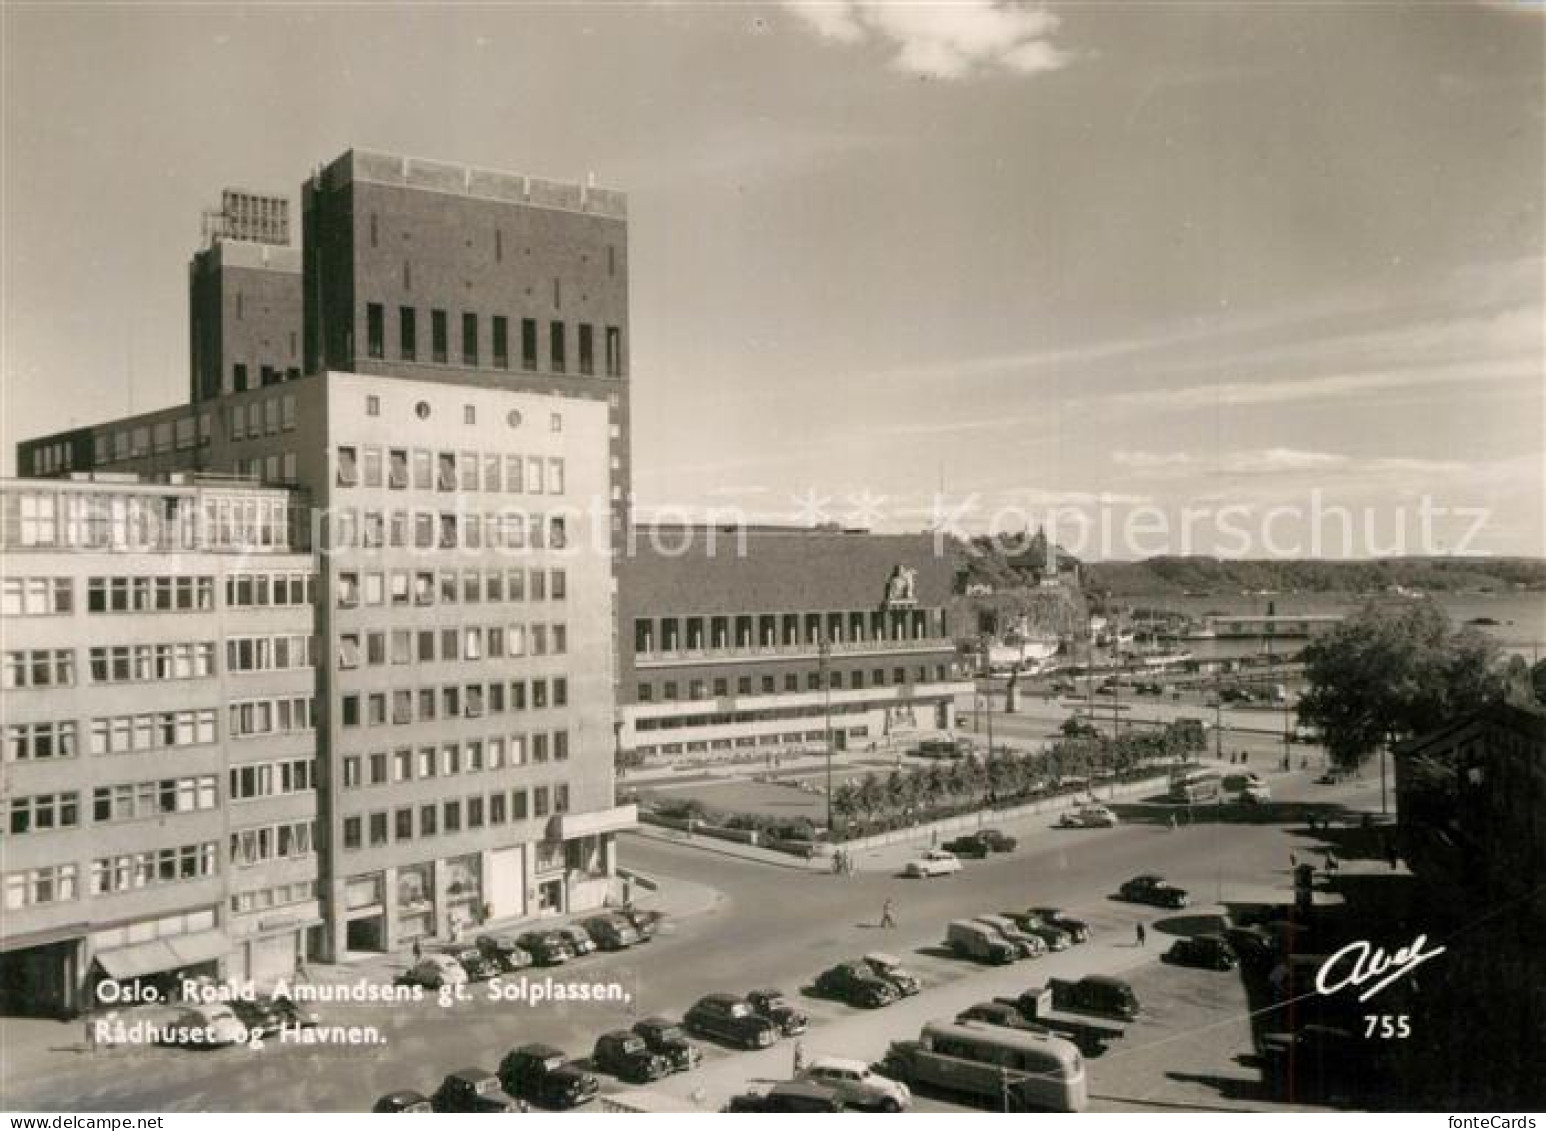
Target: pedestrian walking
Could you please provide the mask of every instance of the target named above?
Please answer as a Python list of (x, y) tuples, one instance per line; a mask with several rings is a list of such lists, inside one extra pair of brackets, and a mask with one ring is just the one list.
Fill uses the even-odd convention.
[(807, 1062), (806, 1054), (803, 1042), (796, 1041), (793, 1047), (793, 1074), (797, 1076), (805, 1069)]
[(1384, 846), (1387, 859), (1391, 870), (1393, 871), (1397, 869), (1399, 857), (1394, 838), (1387, 832), (1384, 837)]
[(412, 956), (416, 964), (422, 957), (423, 953), (421, 943), (418, 939), (415, 939), (412, 945)]
[(894, 907), (893, 900), (888, 898), (884, 901), (881, 919), (879, 925), (883, 928), (893, 928), (897, 925), (893, 913)]
[(1146, 928), (1141, 922), (1135, 925), (1135, 931), (1136, 945), (1142, 947), (1146, 947)]
[(97, 1040), (95, 1018), (88, 1011), (84, 1016), (85, 1038), (82, 1051), (86, 1053), (93, 1053), (97, 1051)]
[(1325, 857), (1325, 869), (1328, 875), (1337, 875), (1339, 868), (1339, 862), (1334, 852), (1328, 848)]
[(1177, 818), (1176, 814), (1173, 811), (1169, 816), (1169, 824), (1171, 831), (1176, 831), (1178, 827)]

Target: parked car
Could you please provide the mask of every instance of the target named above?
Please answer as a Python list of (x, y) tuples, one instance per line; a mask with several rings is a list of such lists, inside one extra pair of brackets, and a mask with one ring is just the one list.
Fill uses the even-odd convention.
[(931, 849), (921, 856), (908, 862), (903, 869), (903, 876), (919, 878), (951, 874), (962, 871), (962, 865), (959, 858), (950, 852), (940, 849)]
[(713, 1038), (747, 1049), (754, 1049), (769, 1046), (778, 1039), (779, 1029), (777, 1024), (765, 1017), (759, 1016), (746, 1001), (732, 994), (717, 993), (704, 996), (684, 1014), (683, 1027), (690, 1033)]
[(1239, 800), (1246, 804), (1264, 804), (1271, 801), (1271, 792), (1269, 787), (1264, 784), (1256, 783), (1245, 786), (1238, 794)]
[(1049, 951), (1059, 951), (1067, 949), (1072, 945), (1073, 939), (1070, 933), (1049, 923), (1033, 912), (1025, 911), (1003, 911), (1001, 916), (1010, 920), (1023, 931), (1039, 938)]
[(573, 950), (562, 936), (553, 931), (535, 930), (520, 935), (516, 941), (521, 948), (531, 954), (535, 964), (539, 966), (551, 966), (565, 963), (574, 957)]
[(1165, 881), (1162, 877), (1152, 874), (1143, 874), (1123, 883), (1119, 889), (1119, 897), (1124, 900), (1173, 909), (1185, 908), (1189, 902), (1187, 891)]
[(913, 996), (921, 991), (921, 981), (915, 974), (904, 968), (894, 956), (880, 952), (872, 952), (864, 956), (863, 961), (877, 975), (892, 985), (902, 997)]
[(865, 962), (845, 962), (823, 971), (816, 979), (814, 985), (817, 992), (823, 996), (840, 1000), (850, 1005), (866, 1008), (876, 1008), (891, 1004), (898, 999), (898, 991), (890, 981), (881, 977)]
[(469, 982), (485, 981), (497, 976), (501, 971), (498, 963), (487, 956), (477, 946), (456, 946), (447, 948), (443, 953), (458, 963), (465, 972)]
[(575, 956), (580, 957), (594, 953), (598, 948), (596, 943), (582, 926), (575, 924), (569, 924), (556, 929), (556, 933), (567, 943)]
[(501, 935), (479, 935), (476, 940), (476, 946), (486, 958), (497, 965), (501, 972), (512, 972), (532, 966), (534, 961), (532, 955), (520, 946), (514, 938)]
[(1017, 846), (1017, 839), (996, 828), (980, 829), (976, 835), (987, 843), (991, 851), (1001, 853), (1013, 852)]
[(615, 1030), (598, 1037), (591, 1058), (591, 1067), (632, 1083), (647, 1083), (662, 1077), (672, 1070), (667, 1058), (653, 1052), (641, 1036), (631, 1030)]
[(500, 1080), (494, 1074), (479, 1068), (464, 1068), (447, 1075), (431, 1099), (432, 1111), (442, 1113), (505, 1113), (518, 1111), (518, 1104), (501, 1086)]
[(651, 1051), (665, 1058), (672, 1071), (689, 1071), (702, 1061), (702, 1050), (687, 1039), (679, 1023), (660, 1017), (649, 1017), (635, 1023), (632, 1030), (640, 1036)]
[(955, 1019), (958, 1023), (973, 1021), (1036, 1033), (1046, 1034), (1052, 1032), (1045, 1027), (1026, 1020), (1015, 1006), (1004, 1002), (980, 1002), (959, 1013)]
[(986, 858), (992, 850), (985, 840), (981, 838), (976, 834), (968, 834), (943, 842), (942, 849), (962, 858), (977, 859)]
[(1106, 806), (1096, 805), (1087, 805), (1063, 813), (1058, 820), (1059, 827), (1070, 828), (1105, 828), (1118, 826), (1119, 821), (1115, 813)]
[(640, 942), (649, 941), (656, 935), (665, 917), (663, 912), (652, 910), (638, 910), (631, 908), (625, 908), (616, 913), (638, 932)]
[(179, 1047), (202, 1048), (214, 1048), (225, 1047), (244, 1042), (249, 1036), (248, 1028), (239, 1019), (229, 1004), (220, 1003), (180, 1011), (166, 1042)]
[(409, 970), (399, 976), (398, 981), (406, 985), (418, 985), (431, 990), (437, 990), (443, 987), (467, 984), (468, 976), (462, 965), (449, 955), (433, 953), (422, 955)]
[(767, 1087), (754, 1087), (730, 1100), (723, 1110), (734, 1113), (835, 1113), (845, 1110), (841, 1098), (832, 1090), (821, 1085), (805, 1081), (786, 1081)]
[(1001, 915), (978, 915), (973, 920), (996, 931), (1004, 938), (1017, 948), (1021, 957), (1030, 958), (1038, 958), (1046, 954), (1048, 949), (1047, 944), (1034, 934), (1021, 930), (1013, 920)]
[(315, 1011), (294, 1001), (290, 997), (283, 995), (266, 999), (270, 1008), (279, 1015), (284, 1025), (292, 1029), (308, 1029), (317, 1027), (320, 1023), (320, 1018)]
[(1239, 960), (1229, 942), (1221, 935), (1203, 935), (1177, 939), (1163, 958), (1170, 964), (1223, 971), (1230, 971), (1238, 966)]
[(1259, 927), (1251, 926), (1238, 926), (1225, 929), (1225, 937), (1240, 960), (1250, 967), (1265, 968), (1276, 962), (1278, 951), (1273, 935)]
[(610, 951), (625, 949), (640, 941), (639, 932), (621, 915), (607, 914), (593, 917), (584, 921), (586, 931), (600, 949)]
[(271, 1035), (278, 1032), (285, 1024), (284, 1018), (274, 1004), (273, 999), (257, 996), (248, 999), (237, 995), (230, 1003), (231, 1010), (242, 1024), (250, 1031), (265, 1035)]
[(1055, 907), (1032, 907), (1027, 909), (1027, 913), (1037, 916), (1041, 921), (1067, 933), (1075, 944), (1087, 943), (1090, 937), (1090, 927), (1086, 921), (1070, 915)]
[(1089, 975), (1077, 980), (1049, 979), (1047, 984), (1052, 996), (1052, 1005), (1056, 1009), (1125, 1021), (1135, 1020), (1140, 1012), (1139, 1002), (1130, 985), (1125, 980), (1103, 975)]
[(509, 1052), (500, 1063), (499, 1080), (510, 1094), (552, 1109), (573, 1108), (594, 1098), (599, 1091), (599, 1083), (595, 1076), (573, 1065), (562, 1050), (543, 1044), (529, 1044)]
[(783, 1036), (793, 1036), (806, 1032), (809, 1018), (788, 1002), (784, 994), (779, 989), (760, 989), (749, 992), (746, 999), (755, 1013), (774, 1022)]
[(430, 1100), (417, 1091), (405, 1089), (388, 1093), (380, 1097), (372, 1107), (372, 1113), (430, 1113), (434, 1110)]
[(982, 924), (968, 920), (955, 920), (947, 926), (946, 945), (958, 956), (994, 964), (1012, 963), (1019, 955), (1019, 949), (1007, 941), (996, 931)]
[(833, 1091), (846, 1107), (885, 1112), (900, 1112), (911, 1107), (912, 1096), (906, 1085), (876, 1073), (862, 1060), (818, 1055), (796, 1078), (820, 1085)]

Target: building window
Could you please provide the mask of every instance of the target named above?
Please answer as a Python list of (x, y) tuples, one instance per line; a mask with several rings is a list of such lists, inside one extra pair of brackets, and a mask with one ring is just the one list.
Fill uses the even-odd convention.
[(462, 317), (462, 354), (463, 364), (470, 367), (478, 366), (478, 322), (476, 313), (464, 313)]
[(247, 365), (240, 363), (236, 363), (233, 368), (233, 378), (234, 390), (238, 392), (248, 391), (248, 374)]
[(383, 306), (378, 303), (367, 303), (367, 348), (369, 357), (375, 359), (384, 358), (384, 341), (385, 331)]
[(606, 371), (608, 376), (617, 377), (622, 375), (621, 338), (620, 328), (613, 326), (608, 326), (605, 331)]
[(464, 405), (464, 424), (470, 426), (476, 424), (476, 407), (473, 405)]
[(446, 364), (448, 353), (448, 332), (447, 315), (444, 310), (431, 310), (432, 352), (432, 362), (439, 364)]
[(337, 450), (337, 485), (343, 487), (352, 487), (357, 485), (359, 480), (358, 460), (357, 449), (352, 446), (340, 446)]
[(493, 316), (493, 335), (492, 350), (494, 367), (501, 369), (509, 369), (508, 342), (508, 319), (503, 316)]
[(578, 358), (579, 370), (582, 375), (594, 375), (593, 325), (586, 323), (580, 323), (578, 329)]
[(550, 325), (550, 369), (556, 373), (563, 373), (566, 369), (565, 346), (565, 330), (564, 323), (560, 321), (552, 321)]
[(537, 323), (535, 319), (522, 319), (521, 327), (522, 345), (522, 368), (529, 371), (538, 369), (538, 336)]
[(406, 361), (416, 361), (416, 313), (413, 307), (404, 306), (399, 308), (400, 359)]

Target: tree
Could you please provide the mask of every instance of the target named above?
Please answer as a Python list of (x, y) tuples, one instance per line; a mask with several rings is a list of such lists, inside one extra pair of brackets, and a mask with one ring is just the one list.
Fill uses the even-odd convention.
[(864, 815), (867, 822), (872, 820), (875, 814), (881, 810), (885, 802), (885, 790), (877, 775), (872, 772), (866, 774), (860, 782), (857, 790), (856, 801), (859, 809)]
[(911, 775), (899, 770), (890, 774), (886, 780), (884, 790), (886, 808), (894, 815), (904, 814), (910, 807), (912, 791)]
[(831, 796), (831, 806), (834, 814), (846, 827), (859, 812), (858, 791), (853, 782), (843, 782), (835, 787)]
[(1431, 602), (1395, 608), (1370, 605), (1307, 646), (1303, 653), (1308, 686), (1298, 705), (1299, 722), (1319, 729), (1332, 761), (1352, 769), (1381, 747), (1433, 729), (1502, 696), (1504, 685), (1495, 644), (1470, 628), (1455, 630), (1444, 612)]

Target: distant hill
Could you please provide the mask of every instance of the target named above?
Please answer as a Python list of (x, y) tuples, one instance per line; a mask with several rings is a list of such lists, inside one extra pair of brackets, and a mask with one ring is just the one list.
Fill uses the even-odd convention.
[(1546, 591), (1546, 560), (1518, 558), (1456, 558), (1422, 557), (1358, 561), (1292, 560), (1225, 560), (1200, 556), (1163, 556), (1136, 562), (1101, 562), (1082, 566), (1084, 587), (1089, 591), (1108, 591), (1115, 595), (1202, 593), (1235, 593), (1245, 590), (1269, 590), (1277, 592), (1370, 592), (1397, 586), (1426, 591), (1502, 591), (1521, 587)]

